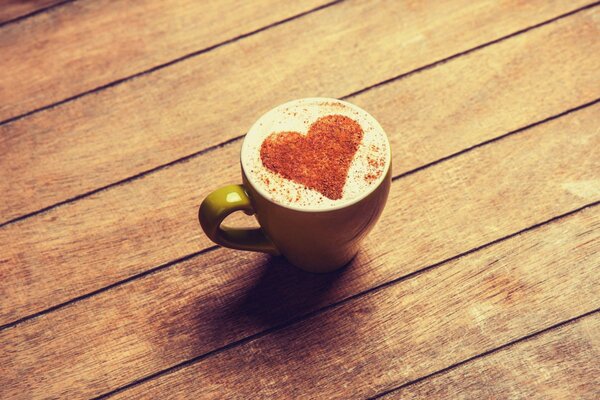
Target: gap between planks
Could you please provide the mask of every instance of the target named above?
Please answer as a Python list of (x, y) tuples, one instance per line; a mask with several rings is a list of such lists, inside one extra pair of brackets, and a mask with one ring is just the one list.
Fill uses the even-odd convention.
[(14, 24), (38, 15), (46, 13), (54, 9), (76, 1), (78, 0), (62, 0), (64, 1), (59, 1), (49, 5), (26, 13), (15, 17), (6, 21), (0, 22), (0, 29), (1, 29), (8, 25)]
[[(246, 134), (242, 134), (217, 144), (208, 147), (171, 161), (146, 170), (136, 174), (109, 184), (61, 201), (35, 211), (27, 213), (0, 223), (0, 229), (13, 223), (35, 216), (106, 190), (125, 184), (182, 162), (190, 160), (242, 139)], [(600, 1), (593, 3), (534, 25), (522, 29), (501, 37), (433, 62), (345, 95), (340, 98), (346, 100), (371, 90), (439, 66), (457, 58), (461, 57), (554, 22), (594, 7), (598, 5)], [(312, 13), (339, 3), (346, 0), (338, 0), (331, 2), (251, 32), (210, 47), (168, 62), (131, 76), (118, 80), (83, 93), (7, 120), (0, 122), (0, 126), (28, 116), (43, 110), (53, 108), (89, 94), (111, 87), (143, 75), (149, 74), (173, 64), (233, 42)], [(555, 118), (584, 107), (594, 104), (600, 99), (586, 103), (555, 116)], [(444, 158), (426, 165), (433, 165), (448, 158)]]

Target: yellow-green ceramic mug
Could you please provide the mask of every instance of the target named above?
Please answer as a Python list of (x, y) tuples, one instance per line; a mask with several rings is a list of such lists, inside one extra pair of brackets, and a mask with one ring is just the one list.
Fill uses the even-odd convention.
[[(231, 185), (223, 187), (209, 194), (202, 203), (199, 210), (199, 218), (201, 226), (208, 237), (217, 244), (230, 248), (268, 253), (275, 256), (282, 255), (293, 264), (306, 271), (323, 273), (332, 271), (345, 265), (358, 253), (360, 243), (373, 227), (384, 209), (391, 185), (391, 156), (388, 155), (382, 178), (379, 184), (342, 206), (323, 209), (304, 209), (274, 202), (263, 189), (257, 186), (247, 174), (242, 161), (242, 185)], [(249, 215), (255, 215), (260, 228), (233, 228), (221, 225), (222, 221), (234, 211), (243, 211)], [(313, 98), (297, 100), (286, 104), (292, 104), (296, 102), (317, 101), (337, 102), (355, 108), (368, 116), (379, 129), (383, 130), (374, 118), (363, 110), (352, 104), (333, 99)], [(248, 133), (247, 137), (259, 128), (257, 122)], [(388, 142), (387, 151), (391, 148)]]

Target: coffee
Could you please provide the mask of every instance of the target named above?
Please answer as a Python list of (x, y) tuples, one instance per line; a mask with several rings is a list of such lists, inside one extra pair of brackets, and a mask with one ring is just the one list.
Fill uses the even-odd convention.
[(284, 206), (302, 210), (324, 210), (341, 207), (366, 196), (381, 183), (390, 163), (390, 150), (387, 138), (382, 128), (368, 113), (349, 103), (333, 99), (303, 99), (284, 104), (263, 115), (252, 127), (245, 138), (242, 149), (242, 168), (253, 185), (268, 199)]

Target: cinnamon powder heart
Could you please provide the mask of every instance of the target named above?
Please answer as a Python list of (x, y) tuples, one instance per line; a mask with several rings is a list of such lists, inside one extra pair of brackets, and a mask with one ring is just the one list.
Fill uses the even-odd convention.
[(261, 146), (260, 155), (263, 165), (270, 170), (286, 178), (316, 191), (333, 200), (341, 199), (348, 172), (353, 158), (362, 140), (364, 132), (359, 124), (351, 118), (341, 115), (329, 115), (320, 118), (311, 125), (307, 134), (303, 135), (298, 132), (287, 132), (273, 133), (265, 139)]

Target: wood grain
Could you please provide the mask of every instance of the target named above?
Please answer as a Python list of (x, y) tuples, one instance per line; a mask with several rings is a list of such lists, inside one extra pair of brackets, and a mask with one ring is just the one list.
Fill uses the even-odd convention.
[[(600, 264), (600, 212), (589, 210), (580, 216), (518, 237), (411, 279), (356, 299), (300, 322), (228, 350), (119, 394), (116, 398), (130, 399), (143, 398), (292, 398), (363, 399), (441, 369), (562, 321), (599, 308), (600, 275), (593, 267)], [(593, 371), (585, 371), (588, 381), (594, 381)], [(584, 338), (590, 348), (595, 343)], [(388, 260), (391, 268), (394, 260)]]
[[(222, 184), (238, 182), (240, 178), (238, 158), (240, 141), (201, 156), (26, 220), (0, 228), (0, 275), (0, 323), (6, 323), (95, 290), (119, 280), (206, 248), (211, 244), (200, 231), (196, 219), (197, 207), (204, 196)], [(400, 174), (460, 150), (545, 118), (598, 96), (595, 62), (588, 52), (598, 46), (595, 26), (590, 23), (593, 12), (572, 17), (449, 62), (441, 66), (356, 96), (351, 100), (373, 113), (386, 129), (392, 142), (395, 174)], [(536, 204), (527, 201), (515, 204), (515, 210), (540, 210), (539, 216), (531, 215), (522, 221), (518, 218), (505, 232), (511, 231), (597, 199), (592, 192), (580, 201), (568, 202), (572, 194), (563, 187), (546, 188), (549, 197)], [(566, 146), (586, 160), (591, 160), (586, 148), (574, 144)], [(571, 165), (566, 171), (574, 176), (591, 174)], [(517, 196), (524, 196), (528, 189), (516, 187), (511, 193)], [(556, 182), (556, 178), (539, 170), (540, 178)], [(565, 203), (552, 205), (552, 197), (563, 198)], [(487, 227), (484, 239), (493, 237), (491, 227)], [(470, 187), (467, 191), (477, 197), (477, 188)], [(520, 179), (516, 169), (509, 168), (515, 178)], [(494, 218), (492, 209), (484, 214)], [(439, 187), (434, 192), (443, 197)]]
[(600, 364), (598, 360), (600, 353), (600, 315), (596, 314), (591, 316), (479, 359), (451, 371), (394, 392), (382, 398), (389, 400), (394, 399), (495, 399), (503, 398), (520, 399), (565, 399), (569, 398), (586, 399), (596, 399), (600, 393), (600, 388), (597, 377), (600, 376)]
[[(394, 182), (384, 218), (368, 239), (363, 251), (353, 265), (341, 273), (316, 276), (299, 272), (282, 261), (257, 254), (220, 249), (199, 256), (0, 332), (0, 342), (4, 344), (0, 364), (11, 367), (0, 387), (36, 396), (91, 397), (177, 364), (319, 308), (411, 273), (596, 200), (600, 197), (582, 188), (598, 189), (599, 160), (590, 149), (600, 145), (597, 130), (600, 113), (597, 105), (465, 154)], [(492, 295), (497, 284), (501, 290), (520, 290), (513, 267), (545, 280), (542, 305), (518, 303), (531, 312), (540, 309), (544, 313), (537, 316), (514, 310), (515, 321), (500, 318), (496, 327), (488, 332), (490, 340), (504, 340), (498, 329), (517, 336), (539, 324), (570, 317), (560, 311), (564, 306), (577, 313), (586, 311), (597, 302), (597, 272), (592, 266), (598, 262), (598, 206), (560, 222), (545, 242), (544, 253), (536, 243), (528, 243), (524, 235), (501, 246), (506, 251), (486, 253), (486, 273), (500, 269), (504, 272), (481, 289), (487, 297)], [(417, 303), (436, 300), (439, 312), (451, 317), (448, 307), (459, 290), (470, 300), (479, 285), (435, 274), (429, 283), (408, 284), (419, 292)], [(433, 341), (439, 351), (450, 356), (464, 353)], [(482, 277), (462, 264), (448, 273), (452, 276), (459, 271)], [(370, 318), (373, 307), (365, 306), (363, 318)], [(415, 318), (423, 316), (423, 308), (416, 308)], [(128, 257), (142, 259), (130, 249)], [(216, 379), (221, 380), (221, 372), (212, 370)], [(521, 299), (521, 294), (508, 294), (510, 298)], [(527, 288), (536, 286), (527, 280)], [(309, 358), (306, 365), (315, 365)]]
[[(144, 76), (0, 127), (0, 171), (9, 171), (0, 180), (0, 191), (5, 198), (0, 204), (0, 220), (5, 221), (126, 178), (242, 134), (261, 113), (277, 104), (293, 98), (319, 96), (339, 97), (490, 41), (574, 9), (587, 2), (493, 1), (478, 3), (466, 0), (399, 3), (388, 0), (379, 2), (348, 1), (295, 20)], [(597, 29), (597, 21), (588, 12), (587, 23), (590, 30)]]
[(261, 28), (325, 4), (327, 0), (304, 0), (300, 2), (286, 2), (279, 0), (265, 0), (239, 3), (233, 0), (181, 1), (141, 0), (134, 3), (105, 0), (80, 0), (54, 10), (50, 15), (41, 15), (16, 25), (11, 25), (0, 30), (0, 52), (11, 56), (3, 60), (0, 90), (0, 120), (5, 120), (110, 83)]
[(65, 0), (0, 0), (0, 24), (19, 18), (40, 10), (63, 2)]

